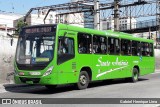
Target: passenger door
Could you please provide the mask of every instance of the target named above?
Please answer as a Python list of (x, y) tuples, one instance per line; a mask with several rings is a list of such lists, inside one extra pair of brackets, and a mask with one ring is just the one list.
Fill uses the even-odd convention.
[(64, 36), (59, 37), (58, 40), (58, 53), (57, 57), (58, 73), (59, 73), (58, 76), (58, 83), (60, 84), (69, 83), (73, 83), (77, 82), (76, 65), (75, 50), (75, 36), (72, 36), (77, 34), (73, 32), (72, 34), (68, 32), (66, 32), (68, 33)]

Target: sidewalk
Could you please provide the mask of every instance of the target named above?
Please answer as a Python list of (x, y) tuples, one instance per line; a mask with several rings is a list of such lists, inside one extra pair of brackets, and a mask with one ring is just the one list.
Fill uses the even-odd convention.
[(27, 84), (21, 84), (7, 83), (2, 83), (4, 84), (0, 84), (0, 93), (8, 92), (6, 90), (6, 88), (10, 88), (23, 87), (30, 86)]
[(1, 84), (0, 85), (0, 93), (7, 92), (5, 89), (6, 87), (7, 86), (11, 87), (17, 84), (11, 83), (3, 83)]
[(160, 69), (156, 69), (155, 72), (160, 72)]

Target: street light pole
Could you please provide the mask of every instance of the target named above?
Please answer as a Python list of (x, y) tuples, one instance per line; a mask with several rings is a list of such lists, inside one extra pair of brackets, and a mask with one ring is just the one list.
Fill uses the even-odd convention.
[(115, 31), (119, 31), (119, 0), (114, 0), (114, 29)]
[(99, 0), (94, 0), (94, 13), (95, 11), (94, 16), (94, 29), (100, 30), (100, 15), (99, 4)]

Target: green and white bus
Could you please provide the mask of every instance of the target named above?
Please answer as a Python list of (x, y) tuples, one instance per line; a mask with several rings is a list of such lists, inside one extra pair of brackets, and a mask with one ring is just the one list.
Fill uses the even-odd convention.
[(138, 77), (144, 75), (149, 74), (154, 72), (155, 68), (155, 60), (154, 55), (153, 40), (146, 39), (135, 37), (133, 35), (120, 32), (108, 31), (100, 31), (91, 29), (83, 28), (65, 24), (55, 24), (53, 25), (38, 25), (26, 27), (23, 28), (19, 36), (19, 39), (17, 45), (15, 60), (14, 64), (15, 68), (15, 76), (14, 74), (15, 83), (19, 84), (23, 83), (30, 84), (39, 84), (44, 85), (48, 88), (51, 89), (58, 85), (63, 84), (69, 84), (74, 83), (80, 89), (84, 89), (88, 87), (89, 82), (93, 81), (111, 79), (124, 78), (128, 78), (134, 82), (138, 81)]

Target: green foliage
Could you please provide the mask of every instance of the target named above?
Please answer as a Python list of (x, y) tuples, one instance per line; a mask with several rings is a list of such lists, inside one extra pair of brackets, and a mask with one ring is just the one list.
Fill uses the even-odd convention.
[(19, 35), (22, 28), (26, 26), (27, 26), (27, 22), (26, 24), (23, 20), (19, 20), (16, 27), (16, 32), (14, 32), (18, 35)]

